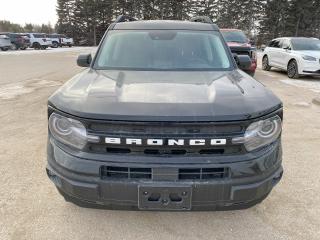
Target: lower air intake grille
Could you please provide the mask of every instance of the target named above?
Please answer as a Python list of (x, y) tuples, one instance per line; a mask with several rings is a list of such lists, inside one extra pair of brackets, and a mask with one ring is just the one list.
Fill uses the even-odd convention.
[(131, 179), (151, 179), (152, 177), (152, 169), (150, 168), (136, 168), (120, 167), (106, 166), (102, 166), (101, 169), (101, 177), (104, 178), (113, 178), (120, 179), (118, 178)]
[(183, 169), (179, 169), (179, 180), (203, 180), (218, 179), (222, 179), (228, 176), (228, 169), (226, 168), (185, 168)]
[[(104, 179), (144, 179), (144, 180), (148, 179), (152, 179), (152, 168), (137, 168), (114, 166), (102, 166), (100, 169), (101, 178)], [(229, 168), (178, 168), (176, 174), (177, 180), (215, 180), (227, 178), (229, 174)]]

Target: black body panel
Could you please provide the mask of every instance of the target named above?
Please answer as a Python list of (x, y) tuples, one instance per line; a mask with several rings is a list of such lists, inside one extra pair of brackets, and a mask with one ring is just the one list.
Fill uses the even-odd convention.
[[(48, 159), (47, 172), (49, 177), (55, 184), (60, 193), (69, 201), (83, 207), (115, 209), (138, 210), (141, 202), (140, 209), (177, 210), (227, 210), (248, 208), (262, 201), (279, 181), (283, 172), (281, 164), (282, 154), (280, 140), (257, 152), (234, 156), (180, 157), (165, 158), (161, 157), (136, 157), (112, 154), (104, 155), (97, 155), (91, 154), (74, 156), (57, 146), (51, 137), (48, 143)], [(145, 199), (139, 201), (139, 189), (141, 187), (149, 186), (149, 194), (159, 192), (156, 188), (166, 186), (168, 194), (164, 194), (162, 189), (160, 195), (177, 194), (187, 191), (191, 198), (187, 198), (178, 205), (163, 205), (151, 203), (147, 204)], [(197, 177), (198, 169), (202, 169), (202, 177)], [(132, 171), (131, 175), (124, 173), (130, 169)], [(107, 167), (113, 173), (108, 176)], [(193, 164), (183, 163), (193, 161)], [(225, 161), (228, 157), (230, 161)]]
[(231, 121), (251, 119), (265, 115), (281, 108), (282, 103), (271, 91), (265, 88), (262, 84), (238, 70), (226, 72), (203, 72), (193, 71), (187, 72), (149, 71), (136, 71), (94, 70), (90, 69), (83, 72), (72, 79), (49, 98), (49, 104), (57, 109), (75, 116), (94, 119), (140, 121), (223, 121)]

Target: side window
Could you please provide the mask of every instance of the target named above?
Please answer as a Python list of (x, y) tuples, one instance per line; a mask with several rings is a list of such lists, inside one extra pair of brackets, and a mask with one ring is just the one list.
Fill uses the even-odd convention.
[(280, 48), (280, 40), (274, 40), (274, 44), (273, 47), (276, 48)]
[(273, 40), (269, 43), (268, 47), (274, 47), (274, 44), (275, 40)]
[(283, 40), (282, 48), (285, 49), (291, 49), (290, 44), (290, 42), (286, 39), (287, 40)]
[(280, 46), (280, 40), (278, 39), (274, 39), (276, 40), (272, 40), (269, 44), (268, 46), (271, 47), (275, 48), (279, 48)]

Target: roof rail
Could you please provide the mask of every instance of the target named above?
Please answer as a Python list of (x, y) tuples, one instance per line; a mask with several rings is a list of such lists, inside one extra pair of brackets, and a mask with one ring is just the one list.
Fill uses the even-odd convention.
[(189, 20), (192, 22), (199, 22), (203, 23), (214, 24), (214, 23), (210, 17), (206, 16), (195, 16), (197, 17), (193, 17)]
[(115, 23), (126, 22), (136, 21), (138, 20), (134, 18), (126, 15), (120, 15), (120, 17), (119, 15), (115, 21)]

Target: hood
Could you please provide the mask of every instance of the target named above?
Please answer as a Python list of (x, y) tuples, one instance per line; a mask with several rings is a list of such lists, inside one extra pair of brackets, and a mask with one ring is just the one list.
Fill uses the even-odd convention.
[(156, 71), (130, 71), (98, 70), (88, 69), (73, 78), (53, 94), (49, 99), (49, 105), (61, 111), (80, 117), (98, 119), (117, 120), (152, 121), (224, 121), (243, 120), (258, 117), (279, 109), (282, 105), (280, 100), (260, 83), (241, 71), (237, 70), (225, 72), (200, 72), (196, 71), (180, 72)]
[(307, 50), (303, 51), (296, 51), (294, 52), (300, 55), (305, 55), (314, 57), (319, 58), (320, 58), (320, 51), (318, 50), (319, 51), (313, 50), (315, 51), (310, 50)]

